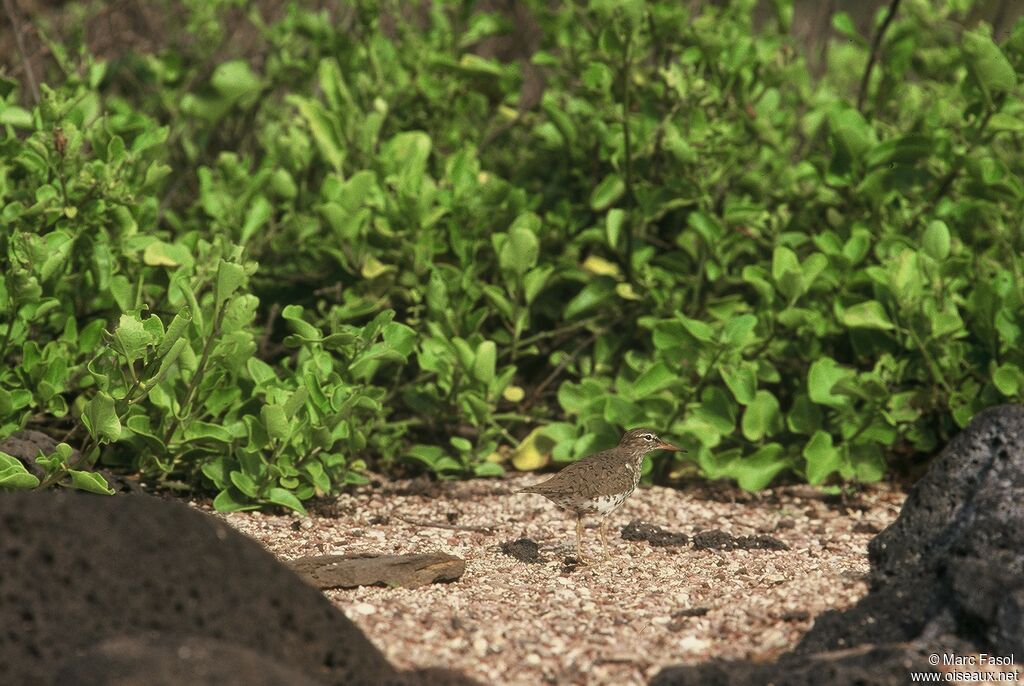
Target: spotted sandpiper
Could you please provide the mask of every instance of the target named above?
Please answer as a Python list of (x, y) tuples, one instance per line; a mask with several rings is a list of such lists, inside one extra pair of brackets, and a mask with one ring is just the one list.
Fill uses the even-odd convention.
[(522, 489), (517, 493), (533, 493), (543, 495), (559, 507), (576, 514), (576, 557), (583, 561), (581, 542), (583, 516), (593, 512), (602, 516), (599, 533), (605, 557), (608, 553), (605, 538), (606, 517), (623, 503), (635, 489), (640, 479), (643, 459), (649, 453), (659, 449), (684, 452), (679, 448), (660, 439), (656, 433), (649, 429), (634, 429), (625, 433), (618, 446), (589, 456), (567, 466), (546, 481)]

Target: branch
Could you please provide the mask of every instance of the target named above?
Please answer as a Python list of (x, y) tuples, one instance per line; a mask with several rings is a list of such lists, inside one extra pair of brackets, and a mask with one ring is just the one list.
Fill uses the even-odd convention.
[(16, 45), (24, 68), (26, 81), (33, 98), (35, 105), (39, 106), (40, 100), (40, 93), (23, 40), (22, 32), (12, 0), (3, 0), (5, 12), (13, 28), (15, 37)]
[(860, 84), (857, 102), (857, 110), (863, 113), (864, 102), (866, 98), (871, 74), (878, 57), (880, 46), (884, 35), (894, 18), (900, 4), (901, 0), (891, 0), (886, 16), (876, 32), (873, 38), (868, 62)]

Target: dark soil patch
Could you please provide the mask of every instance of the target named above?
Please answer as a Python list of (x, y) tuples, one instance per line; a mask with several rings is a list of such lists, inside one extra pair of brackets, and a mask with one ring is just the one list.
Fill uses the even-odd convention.
[(688, 538), (685, 534), (666, 530), (658, 526), (638, 520), (634, 520), (621, 528), (621, 538), (630, 541), (647, 541), (654, 547), (674, 547), (683, 546), (688, 543)]

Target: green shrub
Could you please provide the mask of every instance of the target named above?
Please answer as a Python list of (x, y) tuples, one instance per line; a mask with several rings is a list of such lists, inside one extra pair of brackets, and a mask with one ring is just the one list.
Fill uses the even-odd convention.
[[(531, 62), (544, 70), (547, 86), (537, 108), (518, 108), (524, 70), (472, 54), (476, 40), (507, 29), (501, 18), (438, 3), (424, 27), (403, 25), (389, 39), (370, 5), (358, 7), (346, 32), (324, 15), (294, 8), (262, 32), (266, 48), (259, 69), (239, 58), (212, 67), (174, 51), (125, 59), (117, 71), (86, 61), (31, 110), (9, 86), (0, 105), (0, 198), (2, 202), (0, 329), (0, 437), (33, 424), (80, 442), (85, 460), (116, 464), (162, 480), (214, 489), (221, 510), (275, 503), (301, 510), (301, 501), (364, 478), (366, 463), (393, 474), (423, 468), (442, 476), (501, 474), (504, 451), (536, 428), (553, 442), (553, 460), (567, 461), (614, 442), (625, 426), (654, 425), (690, 449), (683, 463), (664, 462), (666, 475), (695, 464), (709, 478), (729, 477), (754, 490), (789, 472), (816, 484), (880, 479), (894, 456), (929, 455), (981, 408), (1024, 396), (1021, 143), (1024, 130), (1018, 75), (1024, 65), (1024, 22), (1000, 48), (982, 29), (961, 29), (952, 6), (910, 2), (889, 26), (863, 93), (869, 45), (840, 13), (827, 75), (815, 82), (788, 38), (789, 3), (758, 33), (751, 28), (751, 1), (690, 14), (677, 3), (593, 2), (586, 7), (531, 2), (543, 39)], [(123, 88), (128, 73), (151, 88)], [(199, 12), (189, 20), (209, 31), (209, 17)]]

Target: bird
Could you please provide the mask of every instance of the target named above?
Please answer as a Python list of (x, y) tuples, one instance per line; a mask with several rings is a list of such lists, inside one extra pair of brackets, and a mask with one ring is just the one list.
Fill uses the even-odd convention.
[(583, 517), (587, 514), (601, 514), (599, 533), (604, 556), (608, 557), (605, 536), (606, 518), (632, 494), (640, 480), (643, 458), (655, 450), (686, 452), (680, 448), (663, 440), (652, 429), (640, 428), (627, 431), (616, 447), (593, 454), (567, 466), (546, 481), (521, 489), (515, 493), (539, 494), (547, 498), (560, 508), (576, 514), (576, 558), (582, 562), (582, 535)]

